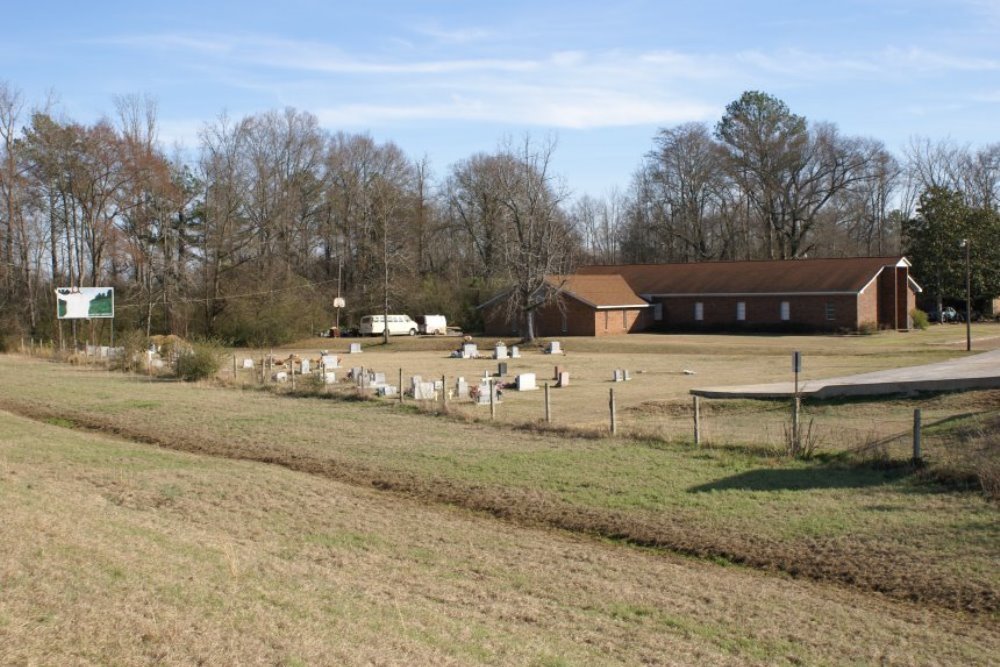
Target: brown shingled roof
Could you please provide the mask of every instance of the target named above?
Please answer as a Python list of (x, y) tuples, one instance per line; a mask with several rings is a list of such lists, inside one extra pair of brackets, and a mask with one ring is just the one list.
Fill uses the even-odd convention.
[(556, 275), (547, 276), (546, 281), (549, 285), (557, 289), (561, 287), (562, 293), (577, 299), (596, 308), (625, 307), (645, 307), (649, 305), (631, 289), (625, 279), (618, 275), (583, 275), (575, 274), (566, 276)]
[(645, 295), (667, 295), (835, 293), (858, 293), (886, 266), (894, 266), (905, 259), (899, 256), (886, 257), (840, 258), (788, 260), (707, 262), (680, 264), (649, 264), (585, 266), (578, 269), (579, 276), (622, 276), (634, 292)]

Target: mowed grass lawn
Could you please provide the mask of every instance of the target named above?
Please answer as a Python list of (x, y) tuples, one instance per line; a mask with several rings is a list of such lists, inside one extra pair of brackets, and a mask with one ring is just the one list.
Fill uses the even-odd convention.
[[(995, 627), (987, 617), (920, 607), (834, 586), (641, 550), (556, 531), (525, 528), (456, 509), (353, 486), (272, 465), (189, 454), (0, 414), (0, 665), (152, 664), (613, 665), (991, 664), (1000, 646)], [(91, 390), (116, 415), (128, 401), (155, 421), (156, 402), (172, 395), (118, 394), (115, 382), (99, 381)]]
[(503, 516), (519, 524), (552, 526), (730, 562), (737, 562), (924, 603), (928, 606), (996, 615), (1000, 575), (996, 566), (1000, 532), (997, 509), (978, 492), (958, 492), (931, 484), (905, 469), (880, 469), (788, 460), (727, 448), (695, 450), (687, 446), (623, 439), (569, 437), (438, 418), (384, 404), (281, 397), (266, 393), (153, 381), (9, 356), (0, 358), (0, 407), (67, 425), (83, 425), (178, 449), (270, 463), (359, 486), (388, 489), (434, 504), (448, 503)]

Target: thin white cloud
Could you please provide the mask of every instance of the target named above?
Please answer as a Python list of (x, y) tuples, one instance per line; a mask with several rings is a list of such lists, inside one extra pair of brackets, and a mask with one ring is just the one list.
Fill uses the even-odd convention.
[[(414, 120), (459, 120), (526, 124), (567, 128), (668, 124), (716, 117), (720, 109), (691, 90), (738, 90), (775, 81), (787, 84), (825, 85), (832, 81), (876, 80), (895, 81), (902, 77), (938, 76), (950, 72), (986, 72), (1000, 69), (1000, 62), (994, 59), (938, 52), (921, 48), (887, 48), (867, 53), (832, 54), (793, 49), (744, 51), (729, 53), (689, 53), (667, 50), (559, 50), (527, 58), (466, 57), (414, 60), (392, 53), (354, 55), (327, 43), (298, 41), (255, 35), (164, 34), (105, 39), (127, 48), (166, 50), (189, 67), (228, 85), (269, 94), (283, 104), (321, 110), (318, 114), (325, 124), (372, 127)], [(469, 41), (487, 37), (484, 31), (472, 30), (463, 35), (425, 26), (419, 29), (442, 40)]]
[(472, 43), (479, 43), (490, 40), (496, 37), (495, 32), (482, 28), (473, 27), (461, 28), (445, 28), (438, 24), (422, 24), (413, 28), (414, 32), (444, 44), (465, 45)]
[(1000, 60), (991, 58), (985, 58), (974, 56), (964, 56), (949, 54), (914, 47), (906, 49), (889, 49), (884, 52), (884, 57), (887, 64), (918, 71), (946, 71), (969, 72), (984, 72), (1000, 70)]

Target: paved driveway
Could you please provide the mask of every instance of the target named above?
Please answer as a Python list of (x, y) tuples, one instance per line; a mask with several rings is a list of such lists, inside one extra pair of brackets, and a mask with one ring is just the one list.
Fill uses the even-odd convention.
[[(800, 395), (823, 399), (835, 397), (911, 393), (926, 391), (950, 391), (992, 388), (1000, 388), (1000, 349), (984, 353), (937, 363), (831, 378), (800, 382)], [(691, 389), (691, 394), (711, 398), (780, 398), (793, 396), (794, 390), (793, 381), (767, 384), (714, 387)]]

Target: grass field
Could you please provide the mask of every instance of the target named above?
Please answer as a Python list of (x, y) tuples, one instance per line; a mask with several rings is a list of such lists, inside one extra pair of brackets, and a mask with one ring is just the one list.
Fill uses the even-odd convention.
[[(573, 339), (563, 363), (576, 373), (558, 431), (537, 424), (531, 396), (508, 392), (498, 424), (454, 404), (444, 416), (393, 402), (347, 400), (350, 390), (312, 397), (216, 383), (190, 384), (0, 355), (0, 527), (6, 537), (0, 544), (0, 664), (168, 663), (365, 664), (990, 664), (1000, 645), (996, 624), (1000, 607), (1000, 522), (996, 502), (964, 479), (985, 461), (997, 469), (1000, 390), (815, 405), (811, 413), (838, 428), (926, 409), (930, 465), (922, 470), (856, 448), (853, 437), (827, 441), (819, 458), (792, 461), (771, 448), (726, 440), (698, 450), (655, 425), (688, 420), (686, 390), (664, 380), (672, 365), (696, 365), (704, 385), (742, 376), (764, 381), (792, 345), (832, 375), (963, 355), (957, 327), (937, 327), (923, 334), (862, 337), (638, 337), (607, 342)], [(405, 339), (387, 347), (368, 345), (360, 358), (379, 371), (403, 366), (432, 377), (443, 367), (492, 368), (496, 362), (447, 359), (455, 339)], [(623, 388), (633, 437), (599, 437), (587, 418), (605, 406), (608, 368), (646, 369)], [(707, 403), (707, 423), (730, 423), (743, 414), (753, 430), (786, 410), (746, 400)], [(976, 327), (977, 347), (1000, 344), (1000, 328)], [(547, 365), (553, 360), (528, 349), (514, 364)], [(330, 341), (316, 340), (295, 347), (311, 355)]]
[[(802, 381), (945, 360), (965, 354), (965, 327), (945, 325), (906, 333), (884, 332), (874, 336), (807, 336), (635, 335), (605, 338), (570, 338), (563, 340), (564, 356), (541, 355), (541, 344), (522, 348), (523, 358), (507, 360), (509, 377), (524, 372), (535, 372), (540, 384), (552, 380), (555, 364), (571, 373), (571, 387), (551, 390), (553, 422), (558, 425), (588, 430), (607, 430), (609, 388), (615, 388), (620, 428), (634, 434), (655, 434), (668, 440), (692, 438), (690, 388), (791, 380), (790, 354), (797, 350), (804, 354)], [(488, 359), (466, 360), (448, 358), (448, 353), (460, 344), (459, 338), (397, 338), (385, 347), (378, 338), (349, 340), (314, 339), (274, 351), (276, 357), (293, 353), (312, 357), (325, 348), (341, 355), (345, 366), (361, 366), (383, 372), (393, 384), (402, 368), (405, 386), (413, 374), (428, 379), (446, 377), (450, 387), (460, 374), (473, 384), (485, 371), (496, 372), (497, 362)], [(816, 408), (805, 402), (806, 419), (815, 419), (815, 432), (823, 448), (841, 451), (909, 430), (914, 406), (924, 408), (928, 423), (954, 415), (954, 405), (948, 403), (901, 401), (872, 408), (865, 402), (847, 402), (834, 411), (827, 404)], [(707, 441), (772, 446), (781, 442), (789, 411), (783, 403), (714, 401), (705, 405), (703, 436)], [(517, 424), (537, 422), (544, 416), (543, 392), (506, 392), (497, 417), (501, 422)], [(977, 323), (973, 328), (976, 351), (1000, 348), (1000, 323)], [(488, 416), (488, 408), (456, 403), (450, 408), (471, 418)], [(630, 369), (633, 379), (625, 384), (610, 382), (615, 368)], [(345, 355), (348, 343), (361, 341), (365, 351), (360, 355)], [(236, 350), (237, 358), (260, 357), (262, 350)], [(237, 384), (253, 382), (248, 371), (237, 371)], [(495, 340), (478, 339), (481, 352), (490, 351)], [(230, 362), (219, 375), (226, 380), (234, 378)]]
[[(29, 420), (0, 412), (0, 591), (0, 664), (383, 664), (609, 665), (614, 664), (768, 665), (773, 664), (991, 664), (1000, 646), (992, 618), (895, 601), (855, 590), (598, 541), (565, 532), (522, 527), (454, 509), (271, 465), (184, 453)], [(111, 401), (148, 411), (159, 398), (126, 398), (103, 380), (94, 390)]]

